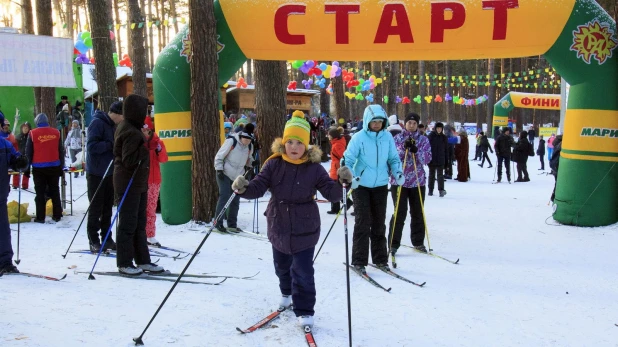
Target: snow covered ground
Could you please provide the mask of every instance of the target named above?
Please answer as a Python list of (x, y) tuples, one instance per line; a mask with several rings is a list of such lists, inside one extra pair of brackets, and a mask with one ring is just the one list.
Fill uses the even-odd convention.
[[(426, 207), (431, 246), (437, 254), (461, 261), (456, 265), (402, 248), (399, 253), (397, 272), (415, 281), (427, 281), (425, 288), (419, 288), (369, 268), (369, 273), (379, 282), (392, 289), (391, 293), (382, 292), (351, 272), (351, 285), (354, 346), (618, 346), (618, 268), (615, 263), (618, 240), (618, 225), (600, 228), (581, 228), (558, 226), (552, 219), (548, 202), (553, 186), (553, 176), (538, 175), (538, 157), (528, 160), (532, 182), (526, 183), (491, 185), (494, 169), (480, 168), (471, 160), (472, 181), (465, 183), (448, 180), (446, 198), (427, 197)], [(69, 274), (65, 281), (55, 282), (18, 276), (3, 276), (0, 280), (0, 346), (131, 346), (133, 338), (139, 335), (171, 286), (171, 282), (151, 281), (100, 276), (94, 281), (87, 280), (87, 274), (74, 275), (73, 270), (90, 271), (95, 258), (91, 255), (69, 254), (66, 259), (61, 258), (87, 207), (87, 197), (76, 201), (73, 216), (67, 216), (57, 225), (21, 224), (20, 271), (54, 275)], [(245, 328), (255, 323), (276, 307), (279, 297), (278, 283), (272, 267), (271, 247), (267, 242), (212, 233), (188, 273), (212, 273), (245, 276), (260, 272), (253, 280), (230, 279), (219, 286), (180, 284), (143, 338), (147, 346), (305, 346), (304, 339), (291, 312), (286, 312), (269, 327), (247, 335), (240, 335), (234, 327)], [(315, 265), (317, 290), (315, 338), (319, 346), (348, 346), (343, 220), (339, 219)], [(205, 235), (187, 225), (169, 226), (158, 222), (157, 238), (166, 246), (193, 251)], [(242, 202), (238, 223), (247, 230), (252, 230), (253, 202)], [(180, 272), (188, 260), (161, 258), (159, 264), (174, 272)], [(321, 203), (323, 239), (336, 216), (325, 214), (331, 204)], [(115, 258), (100, 258), (96, 271), (115, 271)], [(84, 223), (72, 249), (87, 249)], [(74, 199), (86, 190), (85, 177), (74, 179)], [(259, 231), (265, 232), (264, 203), (259, 203)], [(31, 203), (29, 212), (34, 213), (34, 195), (24, 192), (21, 200)], [(409, 245), (408, 227), (406, 223), (403, 241)], [(350, 246), (354, 220), (349, 218)], [(17, 200), (17, 191), (12, 191), (8, 201)], [(13, 247), (17, 246), (16, 230), (13, 234)]]

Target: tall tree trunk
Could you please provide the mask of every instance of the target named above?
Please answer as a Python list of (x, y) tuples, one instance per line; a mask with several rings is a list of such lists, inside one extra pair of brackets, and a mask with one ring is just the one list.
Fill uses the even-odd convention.
[[(486, 119), (488, 130), (488, 132), (490, 128), (493, 129), (493, 108), (496, 101), (496, 94), (495, 89), (496, 91), (495, 85), (491, 82), (494, 81), (494, 59), (488, 59), (488, 70), (489, 80), (490, 84), (488, 88), (488, 101), (486, 102), (487, 106), (487, 119)], [(493, 135), (496, 136), (496, 134)]]
[(246, 83), (248, 84), (252, 84), (253, 82), (253, 65), (252, 67), (253, 61), (250, 59), (248, 59), (246, 63), (247, 65), (247, 72)]
[(175, 0), (170, 0), (170, 17), (172, 21), (174, 28), (175, 32), (174, 33), (175, 36), (178, 33), (179, 29), (177, 19), (177, 14)]
[[(36, 8), (38, 35), (53, 36), (52, 4), (50, 0), (36, 0)], [(55, 88), (51, 87), (35, 88), (39, 90), (39, 99), (34, 101), (38, 106), (36, 107), (38, 111), (47, 114), (51, 126), (55, 128)]]
[[(403, 71), (404, 77), (404, 83), (402, 84), (403, 90), (402, 88), (402, 98), (404, 97), (403, 96), (407, 96), (411, 99), (413, 98), (410, 94), (410, 89), (411, 91), (410, 85), (413, 81), (407, 76), (410, 76), (410, 62), (405, 60), (404, 65)], [(410, 111), (410, 104), (407, 104), (403, 105), (403, 116), (407, 115)], [(421, 115), (424, 117), (423, 122), (427, 123), (427, 119), (428, 115)], [(407, 84), (405, 81), (408, 81)]]
[(388, 85), (388, 97), (389, 99), (387, 105), (387, 113), (389, 116), (397, 113), (397, 105), (396, 101), (397, 91), (398, 82), (400, 77), (399, 68), (399, 63), (396, 61), (391, 61), (389, 64)]
[(275, 139), (282, 136), (285, 125), (286, 103), (287, 94), (286, 89), (288, 83), (286, 69), (287, 69), (285, 61), (273, 61), (255, 60), (256, 113), (259, 115), (257, 121), (257, 128), (259, 132), (259, 144), (261, 148), (260, 157), (262, 163), (272, 154), (271, 145)]
[(344, 84), (341, 76), (337, 77), (331, 78), (333, 93), (335, 108), (336, 112), (335, 116), (338, 124), (338, 118), (344, 118), (344, 119), (348, 116), (346, 112), (345, 99), (345, 93)]
[[(115, 18), (114, 19), (114, 26), (113, 30), (115, 33), (116, 50), (120, 60), (121, 58), (122, 60), (122, 41), (120, 33), (120, 28), (117, 29), (115, 25), (120, 24), (119, 7), (119, 1), (117, 0), (113, 0), (114, 14)], [(130, 30), (130, 23), (127, 27), (127, 30)], [(130, 18), (128, 22), (131, 22)]]
[[(505, 95), (507, 91), (506, 88), (506, 84), (505, 82), (507, 74), (506, 70), (505, 59), (501, 59), (500, 61), (501, 63), (501, 67), (500, 76), (499, 80), (501, 84), (500, 89), (500, 93), (499, 98), (501, 98)], [(502, 75), (506, 75), (503, 78)]]
[(428, 105), (425, 100), (426, 92), (426, 88), (425, 83), (429, 82), (425, 79), (425, 61), (419, 61), (418, 63), (419, 87), (419, 93), (421, 97), (421, 114), (423, 115), (427, 115), (429, 114), (428, 109)]
[[(146, 97), (148, 97), (147, 91), (146, 72), (146, 66), (144, 42), (144, 28), (139, 28), (136, 26), (134, 30), (131, 31), (133, 45), (129, 48), (131, 53), (133, 68), (133, 73), (132, 77), (133, 83), (133, 93)], [(128, 0), (129, 16), (129, 22), (140, 22), (145, 19), (141, 16), (141, 10), (139, 6), (138, 0)]]
[[(482, 106), (479, 106), (475, 107), (475, 121), (477, 125), (477, 129), (478, 128), (482, 129), (482, 125), (481, 112)], [(479, 60), (475, 60), (475, 72), (476, 76), (478, 76), (479, 76), (480, 72), (480, 65)], [(476, 95), (479, 96), (481, 87), (477, 77), (477, 81), (476, 86)], [(489, 124), (487, 128), (488, 132), (491, 127)]]
[[(152, 20), (159, 20), (161, 25), (157, 26), (155, 24), (157, 32), (157, 53), (161, 51), (162, 49), (162, 43), (161, 30), (162, 26), (161, 19), (162, 17), (159, 10), (159, 2), (160, 1), (156, 0), (154, 1), (155, 11), (155, 18)], [(152, 66), (154, 67), (154, 60)]]
[(91, 33), (94, 52), (96, 71), (96, 78), (99, 96), (99, 109), (107, 111), (113, 102), (117, 100), (118, 93), (116, 81), (116, 72), (113, 60), (113, 45), (111, 40), (109, 40), (109, 33), (108, 24), (113, 21), (107, 9), (110, 5), (108, 0), (87, 0), (88, 8), (92, 23)]
[(67, 28), (66, 26), (67, 37), (71, 38), (72, 40), (74, 39), (73, 22), (74, 24), (73, 15), (73, 0), (66, 0), (66, 22)]
[[(451, 82), (451, 64), (450, 60), (445, 60), (445, 72), (446, 80), (444, 84), (445, 88), (445, 93), (443, 97), (443, 101), (445, 109), (446, 119), (447, 123), (451, 121), (452, 111), (453, 106), (452, 102), (446, 101), (446, 94), (448, 94), (452, 97), (453, 96), (452, 87), (450, 86)], [(477, 73), (478, 76), (478, 70)]]
[(192, 188), (193, 220), (203, 222), (210, 221), (215, 212), (218, 194), (218, 188), (214, 176), (215, 170), (213, 160), (220, 146), (219, 136), (212, 136), (213, 129), (220, 129), (218, 106), (219, 87), (217, 78), (218, 74), (218, 59), (216, 49), (216, 25), (213, 1), (189, 0), (189, 21), (192, 45), (191, 72), (192, 148), (193, 152), (192, 169)]
[(22, 33), (27, 34), (35, 34), (34, 29), (33, 10), (31, 0), (21, 0), (21, 5), (22, 27)]
[[(148, 41), (147, 47), (149, 51), (148, 62), (148, 67), (147, 71), (152, 71), (152, 69), (154, 65), (154, 49), (153, 32), (152, 23), (147, 22), (146, 25), (147, 25), (147, 29)], [(147, 18), (148, 22), (153, 20), (152, 9), (152, 0), (148, 0), (148, 14)]]
[(326, 114), (326, 115), (330, 114), (330, 95), (326, 92), (326, 88), (320, 88), (320, 116)]

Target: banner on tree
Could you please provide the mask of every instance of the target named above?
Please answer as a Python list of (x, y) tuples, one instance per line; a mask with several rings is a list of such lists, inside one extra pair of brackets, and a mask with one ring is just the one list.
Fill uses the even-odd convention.
[(73, 71), (73, 42), (69, 39), (57, 38), (45, 36), (0, 33), (0, 47), (2, 47), (2, 56), (0, 60), (0, 86), (60, 87), (72, 88), (76, 87)]

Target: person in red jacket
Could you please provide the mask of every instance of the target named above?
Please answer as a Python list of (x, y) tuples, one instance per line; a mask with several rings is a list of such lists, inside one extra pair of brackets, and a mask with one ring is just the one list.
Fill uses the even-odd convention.
[(63, 173), (64, 161), (65, 155), (60, 133), (58, 130), (49, 126), (47, 114), (41, 113), (35, 117), (36, 129), (31, 130), (27, 141), (26, 150), (28, 160), (32, 166), (32, 172), (34, 180), (36, 197), (35, 196), (36, 214), (34, 222), (41, 223), (45, 223), (46, 193), (52, 199), (53, 211), (52, 219), (57, 222), (61, 220), (63, 211), (60, 198), (59, 185), (60, 177)]
[(161, 177), (160, 164), (168, 161), (168, 155), (164, 144), (154, 132), (154, 126), (150, 117), (146, 117), (142, 131), (148, 139), (145, 145), (149, 148), (150, 158), (150, 171), (148, 181), (148, 198), (146, 215), (147, 219), (146, 226), (147, 241), (149, 245), (161, 246), (160, 242), (155, 238), (156, 232), (156, 212), (158, 199), (162, 180)]
[[(346, 148), (346, 139), (342, 135), (338, 128), (332, 126), (328, 131), (328, 137), (330, 141), (331, 145), (331, 166), (329, 174), (330, 178), (336, 181), (338, 180), (338, 171), (340, 167), (340, 161)], [(339, 201), (335, 202), (331, 202), (331, 210), (326, 212), (329, 214), (337, 214), (340, 209), (340, 202)]]

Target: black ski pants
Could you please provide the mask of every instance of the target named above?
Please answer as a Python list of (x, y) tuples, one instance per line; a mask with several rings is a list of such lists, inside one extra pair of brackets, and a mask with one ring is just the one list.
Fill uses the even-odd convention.
[(146, 220), (147, 192), (139, 193), (129, 191), (120, 209), (119, 214), (117, 237), (117, 267), (124, 267), (131, 266), (135, 258), (136, 265), (148, 264), (151, 263), (146, 234)]
[(388, 260), (387, 244), (385, 232), (386, 227), (385, 225), (386, 211), (388, 196), (388, 187), (386, 186), (371, 188), (360, 186), (353, 191), (354, 206), (355, 214), (355, 222), (353, 238), (352, 261), (352, 265), (357, 265), (366, 266), (368, 262), (370, 243), (372, 258), (374, 264), (386, 264)]
[(492, 166), (492, 164), (488, 155), (487, 154), (486, 150), (485, 152), (482, 152), (482, 157), (481, 168), (484, 164), (484, 163), (486, 159), (489, 164), (489, 166)]
[(541, 170), (544, 170), (544, 155), (539, 155), (541, 166)]
[[(410, 226), (411, 233), (410, 235), (412, 246), (419, 246), (424, 244), (425, 230), (423, 211), (418, 187), (414, 187), (410, 188), (402, 187), (399, 199), (399, 203), (396, 220), (393, 234), (393, 226), (394, 214), (391, 218), (389, 225), (389, 239), (391, 249), (396, 250), (400, 247), (403, 229), (408, 209), (408, 204), (410, 207), (410, 215), (411, 219)], [(394, 206), (397, 206), (397, 193), (399, 186), (391, 186), (391, 195)], [(425, 194), (425, 186), (420, 186), (422, 202), (424, 204)]]
[(438, 188), (439, 191), (444, 190), (444, 166), (439, 166), (429, 165), (429, 192), (433, 192), (435, 185), (436, 178), (436, 174), (437, 172)]
[(63, 209), (61, 203), (59, 187), (60, 175), (61, 169), (57, 165), (56, 167), (36, 168), (32, 168), (33, 180), (35, 185), (34, 189), (36, 194), (35, 198), (36, 212), (36, 218), (43, 221), (45, 218), (47, 195), (51, 198), (53, 207), (53, 218), (61, 218)]
[[(112, 213), (112, 209), (114, 200), (113, 175), (110, 175), (104, 178), (100, 176), (94, 175), (87, 173), (87, 182), (88, 196), (90, 203), (87, 225), (87, 232), (90, 243), (96, 243), (99, 239), (98, 233), (100, 232), (100, 242), (102, 242), (111, 225)], [(100, 187), (97, 192), (99, 185)], [(95, 192), (97, 193), (95, 197)]]
[[(517, 175), (518, 173), (517, 179), (520, 180), (529, 180), (529, 175), (527, 169), (527, 158), (524, 160), (518, 161), (516, 162), (517, 166)], [(523, 172), (523, 177), (522, 175)]]
[(292, 295), (292, 300), (294, 304), (294, 313), (298, 316), (307, 315), (314, 316), (314, 308), (316, 301), (316, 292), (314, 276), (313, 258), (315, 247), (310, 248), (294, 254), (286, 254), (279, 251), (273, 247), (273, 260), (276, 274), (279, 279), (279, 284), (280, 290), (283, 295)]
[(497, 170), (498, 174), (498, 180), (501, 180), (502, 174), (502, 163), (504, 162), (506, 169), (506, 175), (508, 180), (510, 181), (511, 177), (510, 168), (510, 164), (511, 160), (509, 156), (498, 156), (498, 166)]

